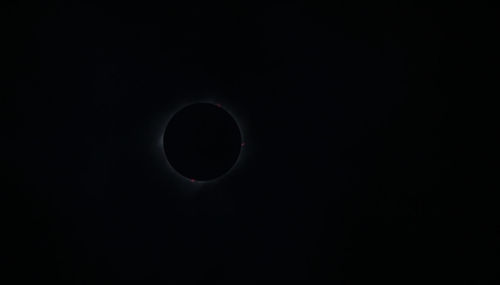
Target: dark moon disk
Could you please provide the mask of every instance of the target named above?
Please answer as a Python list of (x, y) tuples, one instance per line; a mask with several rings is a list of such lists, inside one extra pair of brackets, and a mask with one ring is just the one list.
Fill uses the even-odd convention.
[(232, 116), (225, 110), (218, 105), (207, 103), (197, 103), (186, 106), (175, 114), (168, 123), (164, 136), (164, 147), (167, 159), (170, 164), (175, 170), (188, 179), (199, 181), (203, 181), (212, 180), (221, 176), (228, 172), (236, 162), (240, 153), (242, 142), (241, 134), (238, 125)]

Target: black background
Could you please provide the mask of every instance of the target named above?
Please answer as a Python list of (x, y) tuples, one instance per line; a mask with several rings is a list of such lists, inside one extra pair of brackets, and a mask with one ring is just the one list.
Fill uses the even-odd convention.
[[(14, 171), (8, 172), (11, 191), (6, 191), (7, 275), (5, 284), (160, 284), (411, 284), (445, 284), (454, 276), (468, 285), (485, 276), (470, 272), (464, 252), (472, 250), (465, 245), (457, 245), (451, 230), (459, 221), (444, 218), (451, 188), (447, 181), (450, 165), (446, 136), (447, 101), (441, 86), (442, 29), (439, 9), (409, 1), (372, 2), (338, 1), (327, 4), (313, 1), (263, 2), (248, 1), (202, 2), (185, 1), (162, 4), (145, 1), (48, 1), (44, 3), (15, 2), (8, 8), (9, 74), (16, 95), (5, 99), (15, 126), (6, 133), (15, 146), (4, 156)], [(218, 102), (234, 114), (241, 127), (246, 144), (237, 168), (222, 180), (197, 186), (179, 180), (166, 165), (158, 142), (167, 119), (177, 107), (202, 100)]]

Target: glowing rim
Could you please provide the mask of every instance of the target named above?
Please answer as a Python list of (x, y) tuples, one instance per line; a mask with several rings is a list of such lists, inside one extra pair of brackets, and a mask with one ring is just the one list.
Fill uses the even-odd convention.
[[(168, 166), (174, 174), (175, 173), (178, 177), (181, 177), (183, 181), (187, 181), (191, 184), (205, 184), (215, 182), (220, 180), (225, 177), (237, 167), (239, 163), (242, 158), (242, 154), (247, 144), (241, 125), (234, 114), (223, 106), (221, 103), (215, 102), (212, 100), (195, 100), (197, 101), (182, 104), (182, 105), (171, 112), (162, 128), (160, 139), (160, 146), (162, 149), (163, 156), (166, 161)], [(181, 110), (191, 105), (202, 103), (211, 104), (223, 109), (225, 111), (232, 117), (238, 127), (241, 139), (241, 144), (239, 153), (237, 158), (231, 167), (224, 173), (216, 178), (208, 180), (194, 180), (179, 173), (170, 163), (167, 156), (165, 149), (164, 140), (166, 129), (171, 119)]]

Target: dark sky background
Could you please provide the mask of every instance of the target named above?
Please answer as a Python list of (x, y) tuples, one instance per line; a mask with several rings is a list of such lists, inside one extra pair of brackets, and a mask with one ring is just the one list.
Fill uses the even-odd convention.
[[(449, 266), (467, 260), (457, 248), (449, 229), (461, 222), (445, 218), (444, 206), (449, 199), (450, 156), (447, 151), (446, 124), (448, 104), (441, 87), (442, 30), (439, 9), (410, 1), (369, 2), (349, 1), (289, 1), (285, 3), (245, 1), (183, 1), (161, 4), (151, 1), (51, 1), (31, 3), (20, 1), (9, 6), (9, 52), (12, 65), (9, 75), (16, 94), (6, 100), (15, 123), (9, 134), (15, 146), (5, 155), (12, 168), (6, 211), (8, 259), (5, 278), (16, 277), (5, 284), (205, 284), (446, 284), (451, 275), (468, 284), (479, 284), (468, 266)], [(167, 119), (180, 106), (202, 100), (218, 102), (235, 116), (246, 141), (239, 164), (225, 178), (199, 186), (182, 181), (167, 167), (159, 142)]]

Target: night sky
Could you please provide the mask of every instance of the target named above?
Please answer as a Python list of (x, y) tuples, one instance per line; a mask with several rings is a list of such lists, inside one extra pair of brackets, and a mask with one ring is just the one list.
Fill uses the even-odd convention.
[[(424, 284), (447, 284), (451, 275), (468, 284), (473, 284), (478, 276), (463, 270), (466, 266), (450, 267), (450, 261), (461, 260), (448, 229), (459, 222), (447, 220), (443, 206), (448, 199), (451, 157), (447, 151), (446, 122), (448, 103), (441, 86), (442, 29), (438, 8), (421, 6), (417, 1), (362, 2), (356, 1), (262, 1), (199, 1), (96, 1), (55, 1), (33, 2), (19, 1), (9, 5), (9, 80), (15, 92), (5, 100), (15, 124), (6, 133), (14, 146), (4, 155), (12, 170), (7, 173), (11, 191), (6, 191), (7, 273), (0, 278), (15, 279), (1, 284)], [(180, 177), (167, 163), (162, 143), (167, 122), (180, 107), (199, 102), (219, 103), (237, 122), (245, 144), (233, 169), (219, 179), (205, 183), (193, 183)]]

